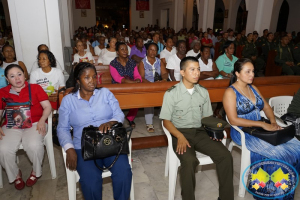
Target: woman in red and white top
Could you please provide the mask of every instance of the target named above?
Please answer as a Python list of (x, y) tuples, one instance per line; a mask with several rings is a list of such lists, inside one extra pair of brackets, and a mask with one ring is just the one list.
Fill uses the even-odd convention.
[[(43, 142), (47, 127), (45, 122), (50, 114), (51, 110), (51, 106), (47, 95), (42, 88), (42, 87), (36, 84), (30, 84), (31, 92), (31, 107), (30, 107), (32, 127), (28, 128), (20, 129), (6, 128), (7, 121), (5, 119), (4, 124), (0, 130), (0, 164), (5, 170), (8, 176), (9, 183), (14, 183), (16, 189), (20, 190), (24, 188), (25, 184), (22, 178), (22, 174), (16, 162), (16, 153), (19, 148), (20, 144), (22, 144), (24, 149), (33, 165), (33, 168), (29, 177), (26, 182), (26, 184), (29, 188), (37, 182), (37, 178), (42, 175), (42, 164), (44, 153), (44, 146)], [(5, 76), (9, 84), (8, 86), (0, 89), (0, 96), (13, 101), (21, 103), (29, 101), (29, 91), (28, 84), (25, 80), (24, 70), (18, 64), (11, 64), (5, 70)], [(4, 102), (0, 104), (0, 117), (4, 111), (6, 103)], [(15, 123), (19, 121), (14, 118)]]
[(75, 44), (75, 48), (77, 51), (77, 52), (74, 56), (73, 64), (76, 63), (84, 62), (88, 62), (92, 64), (94, 64), (94, 59), (93, 55), (89, 52), (84, 51), (84, 46), (81, 40), (77, 40)]

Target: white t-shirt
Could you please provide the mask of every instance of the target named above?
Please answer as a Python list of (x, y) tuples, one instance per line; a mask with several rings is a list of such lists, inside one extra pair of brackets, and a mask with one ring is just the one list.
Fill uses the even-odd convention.
[(35, 84), (39, 84), (44, 90), (48, 89), (46, 88), (51, 85), (54, 86), (55, 90), (58, 90), (59, 88), (60, 87), (65, 86), (64, 77), (62, 70), (55, 68), (51, 68), (51, 71), (47, 73), (43, 72), (42, 69), (43, 68), (39, 68), (37, 69), (31, 73), (30, 78), (30, 83)]
[(116, 55), (117, 56), (116, 52), (112, 52), (108, 51), (106, 48), (102, 50), (98, 60), (98, 63), (102, 63), (104, 65), (109, 65), (112, 60), (115, 59)]
[[(39, 62), (35, 61), (32, 66), (31, 71), (30, 69), (30, 74), (34, 71), (39, 68), (38, 63)], [(56, 60), (57, 67), (56, 65), (56, 67), (61, 70), (63, 71), (63, 70), (59, 62)]]
[(192, 96), (194, 89), (194, 87), (190, 89), (187, 89), (187, 90)]
[(192, 49), (188, 51), (186, 55), (187, 57), (190, 56), (195, 57), (200, 53), (200, 49), (198, 53), (195, 53), (193, 49)]
[[(173, 69), (174, 71), (174, 76), (176, 80), (176, 81), (180, 81), (181, 80), (180, 67), (180, 63), (181, 61), (175, 53), (174, 55), (170, 56), (168, 60), (168, 62), (166, 68), (169, 69)], [(170, 80), (171, 80), (170, 74), (169, 76)]]
[[(95, 55), (100, 56), (101, 53), (103, 49), (100, 49), (99, 46), (95, 46), (94, 49)], [(104, 49), (105, 49), (105, 48), (104, 47)]]
[(88, 62), (91, 60), (93, 60), (93, 63), (94, 61), (95, 63), (94, 58), (90, 52), (85, 52), (85, 55), (84, 56), (80, 56), (77, 52), (74, 56), (74, 60), (73, 63)]
[[(208, 59), (208, 63), (207, 65), (202, 61), (201, 57), (197, 60), (199, 60), (200, 70), (200, 72), (207, 71), (213, 71), (212, 67), (213, 63), (212, 59)], [(212, 80), (215, 78), (211, 77), (209, 78), (203, 80)]]
[(171, 56), (177, 53), (176, 47), (172, 47), (172, 50), (170, 51), (167, 50), (167, 48), (163, 49), (160, 53), (160, 59), (165, 58), (166, 62), (167, 63), (170, 56)]

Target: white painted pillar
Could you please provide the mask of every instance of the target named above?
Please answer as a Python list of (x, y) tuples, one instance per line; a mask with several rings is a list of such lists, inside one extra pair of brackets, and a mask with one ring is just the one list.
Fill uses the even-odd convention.
[(71, 45), (71, 34), (72, 36), (70, 29), (70, 24), (71, 20), (69, 18), (69, 12), (68, 5), (68, 1), (64, 0), (62, 0), (61, 2), (60, 0), (61, 7), (60, 5), (61, 10), (60, 8), (63, 24), (63, 29), (64, 43), (63, 47), (64, 46), (70, 47)]
[[(234, 13), (233, 6), (233, 0), (229, 0), (228, 5), (228, 18), (226, 19), (224, 19), (224, 25), (223, 29), (226, 30), (228, 30), (230, 28), (234, 30), (235, 28), (235, 20), (233, 20), (231, 19), (236, 19), (236, 17), (234, 18), (233, 14), (234, 15), (233, 11)], [(235, 13), (235, 17), (236, 15), (238, 13)], [(226, 27), (225, 24), (225, 20), (226, 22)], [(226, 7), (225, 5), (225, 9), (226, 11)], [(232, 22), (234, 21), (234, 23)]]
[[(62, 21), (60, 17), (59, 6), (59, 0), (43, 0), (45, 1), (37, 0), (9, 0), (8, 3), (10, 15), (16, 53), (17, 59), (23, 61), (29, 71), (36, 60), (37, 54), (37, 46), (41, 44), (45, 44), (49, 46), (50, 49), (53, 53), (60, 64), (64, 67), (63, 53), (62, 32), (61, 25)], [(29, 5), (35, 5), (33, 6), (27, 6)]]
[(200, 8), (198, 24), (198, 29), (202, 28), (203, 31), (206, 31), (207, 28), (213, 28), (214, 17), (215, 7), (215, 0), (200, 0)]
[(175, 19), (174, 24), (174, 28), (175, 32), (177, 32), (183, 28), (183, 8), (184, 10), (183, 4), (183, 0), (176, 0), (174, 1), (175, 5), (175, 13), (174, 17)]
[(273, 8), (274, 0), (262, 1), (256, 0), (252, 0), (250, 1), (252, 2), (247, 4), (248, 14), (246, 30), (246, 34), (255, 30), (258, 32), (259, 36), (262, 36), (264, 28), (265, 29), (270, 29), (271, 20)]
[(193, 0), (186, 0), (186, 27), (188, 31), (191, 27), (192, 29), (193, 23), (192, 25), (193, 21)]

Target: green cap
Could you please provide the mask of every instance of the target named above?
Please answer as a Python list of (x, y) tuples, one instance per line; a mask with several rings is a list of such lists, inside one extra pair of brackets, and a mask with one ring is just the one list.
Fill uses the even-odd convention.
[(221, 119), (216, 118), (212, 116), (204, 118), (203, 118), (201, 122), (202, 122), (203, 126), (208, 127), (214, 130), (219, 130), (223, 131), (225, 127), (228, 123), (225, 121)]

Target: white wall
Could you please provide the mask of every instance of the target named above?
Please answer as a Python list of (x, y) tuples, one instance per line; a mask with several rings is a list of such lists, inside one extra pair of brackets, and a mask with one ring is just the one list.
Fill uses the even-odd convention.
[(86, 9), (87, 17), (81, 17), (81, 9), (75, 9), (75, 4), (74, 0), (72, 4), (73, 10), (73, 21), (75, 31), (80, 26), (84, 27), (88, 27), (88, 28), (96, 25), (96, 13), (95, 4), (95, 0), (90, 0), (91, 8), (92, 9)]
[[(11, 22), (14, 39), (15, 48), (17, 59), (23, 61), (29, 72), (35, 60), (37, 59), (37, 46), (41, 44), (45, 44), (49, 46), (50, 49), (53, 53), (58, 61), (62, 66), (64, 62), (63, 57), (62, 35), (61, 26), (61, 22), (59, 10), (59, 0), (43, 0), (45, 1), (37, 0), (9, 0), (8, 3)], [(27, 5), (35, 5), (33, 6), (29, 6)]]
[(300, 24), (299, 26), (300, 18), (300, 1), (298, 0), (287, 0), (287, 1), (289, 4), (289, 16), (287, 26), (287, 30), (285, 31), (289, 32), (296, 31), (296, 33), (300, 31)]
[[(165, 25), (161, 26), (161, 24), (162, 18), (161, 13), (165, 13), (163, 12), (168, 9), (169, 11), (169, 26), (172, 28), (174, 28), (174, 4), (172, 0), (153, 0), (153, 23), (156, 23), (157, 18), (159, 21), (159, 25), (160, 25), (162, 29)], [(165, 19), (165, 24), (167, 20), (168, 19)], [(163, 22), (162, 24), (164, 24), (164, 19)]]
[[(153, 19), (153, 0), (150, 0), (149, 3), (149, 11), (144, 11), (144, 18), (140, 18), (140, 14), (139, 16), (140, 11), (136, 11), (136, 0), (130, 0), (130, 11), (131, 15), (130, 18), (131, 29), (135, 30), (135, 29), (137, 25), (140, 31), (141, 27), (146, 27), (149, 25), (147, 24), (154, 25), (155, 23), (155, 21)], [(156, 18), (159, 19), (159, 17)]]

